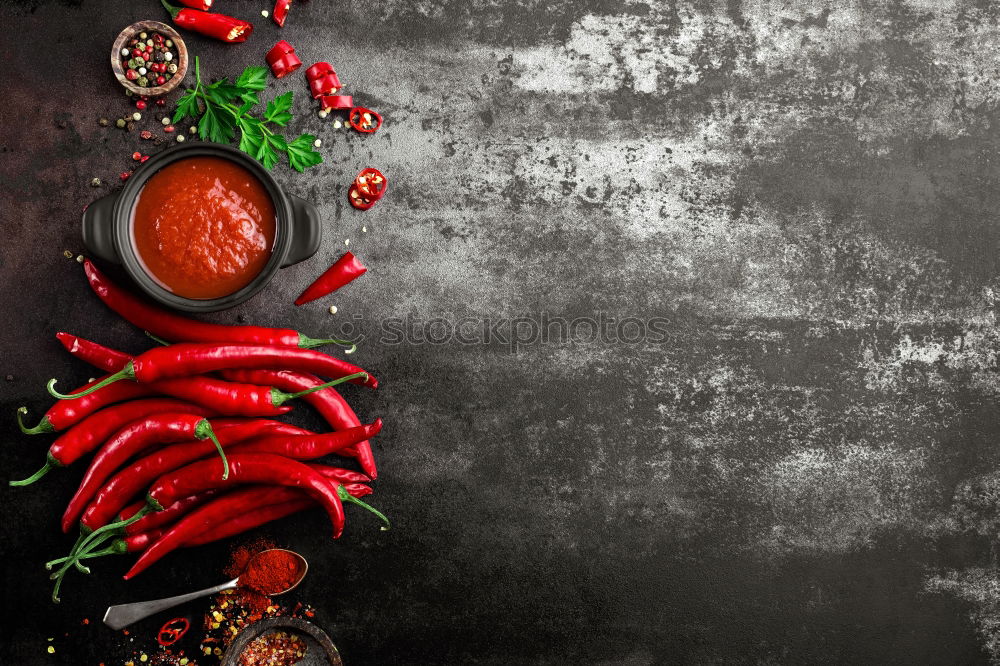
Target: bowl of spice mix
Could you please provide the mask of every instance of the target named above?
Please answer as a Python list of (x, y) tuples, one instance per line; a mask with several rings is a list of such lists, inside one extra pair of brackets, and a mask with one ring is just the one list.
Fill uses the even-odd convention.
[(184, 78), (188, 65), (188, 51), (182, 39), (172, 27), (157, 21), (140, 21), (125, 28), (117, 37), (111, 51), (111, 65), (116, 78), (133, 95), (154, 97), (163, 95), (175, 89)]

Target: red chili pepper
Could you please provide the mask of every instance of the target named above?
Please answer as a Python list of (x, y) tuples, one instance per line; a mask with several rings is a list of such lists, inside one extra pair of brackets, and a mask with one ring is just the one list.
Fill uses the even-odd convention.
[[(37, 434), (62, 431), (78, 423), (85, 418), (108, 405), (151, 394), (153, 389), (133, 384), (130, 388), (127, 384), (110, 391), (101, 389), (77, 400), (58, 402), (48, 409), (36, 426), (29, 428), (23, 424), (22, 415), (27, 413), (27, 408), (22, 406), (17, 411), (17, 419), (19, 427), (24, 434)], [(106, 378), (102, 377), (74, 390), (73, 393), (79, 393), (94, 386)]]
[(344, 344), (342, 340), (331, 339), (313, 339), (294, 330), (251, 326), (227, 326), (203, 322), (175, 314), (149, 304), (117, 286), (98, 270), (89, 259), (83, 262), (86, 276), (92, 289), (109, 308), (134, 325), (171, 342), (211, 342), (256, 344), (308, 348), (329, 344)]
[[(213, 0), (177, 0), (183, 5), (189, 8), (205, 11), (209, 11), (213, 3)], [(155, 40), (159, 42), (162, 40)]]
[(53, 442), (49, 448), (45, 465), (32, 476), (21, 481), (12, 481), (9, 485), (16, 486), (30, 485), (42, 477), (51, 469), (70, 465), (83, 456), (98, 447), (108, 437), (130, 422), (157, 413), (179, 411), (207, 416), (213, 414), (210, 410), (188, 403), (177, 400), (162, 398), (137, 400), (114, 406), (97, 412), (84, 419)]
[[(287, 371), (267, 370), (228, 370), (221, 373), (223, 377), (236, 381), (275, 386), (285, 391), (303, 391), (321, 384), (322, 380), (314, 375)], [(339, 431), (361, 425), (359, 418), (344, 398), (333, 388), (326, 388), (303, 397), (304, 400), (317, 410), (324, 419), (334, 430)], [(356, 444), (355, 455), (364, 472), (373, 479), (377, 479), (377, 470), (370, 443), (366, 441)]]
[(76, 492), (69, 502), (62, 519), (63, 530), (67, 531), (80, 516), (93, 496), (113, 473), (134, 455), (153, 446), (196, 439), (213, 439), (223, 460), (223, 477), (227, 476), (226, 456), (209, 421), (199, 415), (169, 412), (149, 416), (126, 425), (108, 440), (95, 456), (83, 477)]
[(179, 617), (167, 621), (160, 629), (157, 634), (157, 640), (160, 645), (166, 647), (172, 645), (182, 638), (190, 628), (190, 623), (187, 618)]
[[(123, 532), (128, 535), (138, 534), (171, 524), (184, 515), (219, 494), (216, 490), (209, 490), (177, 501), (162, 511), (149, 513), (136, 522), (129, 524)], [(147, 506), (145, 500), (140, 500), (128, 506), (119, 513), (116, 519), (118, 521), (126, 521)]]
[(273, 20), (279, 27), (283, 27), (291, 4), (291, 0), (276, 0), (273, 10), (272, 15)]
[(266, 435), (240, 444), (235, 448), (235, 453), (268, 453), (294, 459), (314, 459), (333, 454), (338, 454), (362, 441), (366, 441), (376, 436), (382, 429), (382, 421), (379, 417), (373, 423), (333, 433), (292, 436), (282, 435)]
[(355, 107), (349, 114), (348, 120), (351, 126), (356, 130), (363, 133), (373, 133), (381, 127), (382, 121), (381, 115), (374, 111), (363, 107)]
[(220, 14), (204, 12), (192, 9), (179, 8), (161, 0), (161, 3), (171, 16), (176, 24), (181, 27), (229, 43), (237, 43), (245, 41), (251, 34), (254, 26), (249, 22)]
[(359, 192), (364, 198), (377, 200), (384, 196), (386, 191), (388, 182), (385, 176), (378, 170), (374, 168), (365, 168), (356, 176), (355, 183)]
[(370, 209), (377, 201), (377, 199), (367, 199), (362, 196), (356, 184), (353, 183), (349, 191), (349, 200), (352, 206), (362, 211)]
[[(350, 495), (340, 482), (328, 480), (325, 476), (304, 464), (278, 456), (263, 454), (247, 454), (241, 457), (233, 456), (234, 475), (229, 482), (239, 478), (260, 482), (300, 488), (325, 508), (333, 523), (335, 538), (342, 532), (344, 517), (341, 500), (349, 500), (375, 513), (388, 522), (384, 516), (365, 503)], [(247, 504), (253, 502), (253, 494), (229, 493), (197, 509), (168, 530), (160, 540), (148, 548), (125, 575), (127, 581), (169, 552), (192, 539), (237, 516), (248, 515)], [(192, 488), (200, 488), (210, 484), (218, 485), (218, 479), (209, 479), (202, 463), (195, 463), (159, 480), (148, 495), (151, 506)]]
[(318, 98), (322, 110), (330, 111), (345, 110), (353, 108), (353, 101), (351, 95), (323, 95)]
[(301, 60), (293, 53), (285, 55), (271, 63), (270, 67), (274, 76), (279, 79), (284, 77), (300, 68), (302, 64)]
[(156, 381), (230, 369), (279, 368), (314, 373), (332, 377), (334, 381), (341, 380), (376, 388), (378, 383), (374, 376), (354, 365), (314, 350), (254, 345), (182, 343), (151, 349), (129, 361), (121, 370), (81, 393), (68, 395), (59, 393), (54, 389), (55, 379), (49, 380), (48, 389), (52, 396), (64, 399), (75, 399), (122, 379), (131, 379), (143, 384), (149, 384)]
[[(251, 384), (238, 384), (204, 376), (196, 376), (157, 381), (148, 385), (147, 390), (168, 395), (198, 403), (221, 414), (236, 416), (277, 416), (288, 412), (292, 408), (283, 404), (297, 397), (303, 397), (303, 393), (289, 394), (275, 388)], [(71, 354), (102, 369), (119, 369), (133, 358), (129, 355), (68, 333), (60, 332), (57, 337)]]
[(365, 273), (367, 269), (351, 252), (347, 252), (309, 286), (303, 292), (295, 301), (295, 305), (299, 306), (327, 295), (337, 290)]
[[(81, 518), (81, 531), (88, 533), (106, 525), (138, 494), (148, 487), (155, 479), (164, 474), (207, 456), (214, 451), (214, 444), (207, 442), (190, 442), (170, 446), (151, 453), (115, 474), (95, 496)], [(259, 431), (249, 424), (243, 428), (242, 437), (222, 431), (222, 445), (229, 447), (264, 432), (271, 434), (310, 435), (309, 431), (276, 421), (255, 420)]]

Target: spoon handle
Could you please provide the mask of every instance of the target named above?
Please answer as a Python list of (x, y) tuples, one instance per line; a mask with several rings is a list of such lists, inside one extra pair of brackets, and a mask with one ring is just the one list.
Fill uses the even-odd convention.
[(198, 598), (236, 587), (238, 579), (234, 579), (222, 584), (190, 593), (162, 599), (109, 606), (102, 621), (113, 630), (121, 629), (137, 621), (159, 612)]

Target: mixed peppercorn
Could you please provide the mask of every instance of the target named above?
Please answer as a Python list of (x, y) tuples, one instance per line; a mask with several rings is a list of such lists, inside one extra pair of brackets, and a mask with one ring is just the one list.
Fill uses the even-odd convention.
[[(137, 86), (150, 88), (164, 85), (168, 81), (178, 72), (177, 62), (179, 55), (174, 43), (169, 37), (154, 31), (143, 31), (130, 39), (120, 52), (122, 63), (126, 78)], [(141, 109), (145, 108), (145, 100), (141, 106), (136, 105)]]

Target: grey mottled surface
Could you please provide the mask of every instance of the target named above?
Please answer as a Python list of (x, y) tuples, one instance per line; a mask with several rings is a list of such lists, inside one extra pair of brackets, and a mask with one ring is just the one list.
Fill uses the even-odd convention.
[[(328, 544), (321, 516), (305, 516), (267, 532), (307, 554), (315, 566), (299, 597), (312, 602), (349, 663), (461, 664), (859, 663), (954, 664), (1000, 662), (1000, 579), (996, 567), (1000, 465), (997, 354), (998, 260), (1000, 11), (984, 2), (506, 2), (432, 0), (365, 4), (313, 0), (296, 4), (284, 32), (306, 62), (330, 60), (356, 98), (384, 112), (387, 125), (374, 137), (349, 136), (309, 114), (298, 76), (272, 84), (268, 92), (298, 91), (296, 129), (319, 132), (327, 162), (304, 178), (280, 168), (279, 180), (322, 206), (328, 233), (319, 257), (285, 271), (260, 297), (216, 319), (290, 325), (317, 335), (357, 316), (370, 340), (356, 357), (384, 382), (378, 393), (349, 392), (361, 415), (387, 420), (377, 447), (382, 473), (374, 499), (398, 525), (386, 535), (358, 516), (340, 543)], [(113, 35), (130, 21), (163, 15), (151, 0), (13, 5), (3, 8), (0, 134), (4, 374), (5, 469), (14, 477), (36, 468), (46, 442), (21, 438), (12, 427), (13, 408), (24, 403), (40, 414), (46, 378), (85, 379), (89, 371), (67, 358), (50, 336), (63, 328), (135, 351), (143, 337), (98, 305), (63, 249), (79, 250), (79, 216), (95, 175), (113, 182), (139, 140), (96, 124), (128, 108), (103, 63)], [(91, 579), (67, 581), (65, 605), (50, 608), (42, 560), (68, 547), (55, 523), (78, 472), (54, 473), (34, 490), (2, 491), (5, 581), (15, 613), (3, 663), (95, 663), (135, 646), (79, 622), (106, 604), (214, 582), (223, 546), (175, 555), (132, 585), (117, 580), (125, 562), (100, 562)], [(502, 344), (378, 343), (379, 322), (402, 316), (486, 319), (552, 316), (669, 319), (667, 342), (620, 343), (555, 341), (525, 345), (515, 354)], [(260, 59), (280, 31), (258, 15), (265, 2), (218, 0), (218, 9), (258, 19), (252, 41), (234, 48), (188, 39), (213, 75), (231, 74)], [(292, 310), (293, 295), (343, 250), (345, 238), (372, 269), (368, 276), (323, 304)], [(345, 186), (360, 167), (379, 166), (393, 179), (388, 197), (364, 216), (345, 207)], [(45, 655), (46, 637), (55, 637), (56, 656)]]

